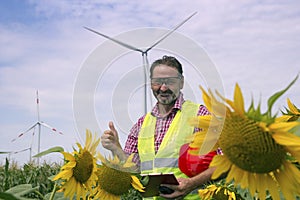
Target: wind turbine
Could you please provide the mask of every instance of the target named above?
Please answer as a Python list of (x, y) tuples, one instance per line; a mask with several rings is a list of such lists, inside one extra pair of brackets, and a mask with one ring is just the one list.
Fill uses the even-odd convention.
[(83, 27), (86, 29), (97, 34), (114, 42), (122, 46), (132, 50), (135, 51), (140, 52), (142, 55), (143, 62), (144, 76), (144, 82), (145, 80), (144, 89), (144, 109), (145, 115), (147, 112), (147, 80), (148, 78), (147, 73), (149, 69), (148, 52), (161, 42), (170, 35), (181, 26), (197, 13), (198, 12), (194, 12), (193, 14), (188, 17), (172, 29), (169, 31), (158, 40), (145, 50), (138, 48), (126, 43), (115, 39), (111, 37), (99, 32), (87, 27)]
[[(39, 106), (39, 100), (38, 91), (36, 91), (36, 96), (37, 114), (37, 122), (36, 122), (26, 130), (20, 133), (17, 137), (10, 141), (13, 142), (17, 140), (17, 139), (21, 137), (25, 134), (31, 130), (34, 130), (33, 133), (33, 137), (34, 135), (34, 133), (36, 127), (38, 127), (38, 155), (40, 152), (41, 130), (41, 126), (48, 128), (54, 132), (55, 132), (62, 135), (63, 133), (59, 131), (58, 132), (56, 128), (54, 128), (42, 121), (40, 121)], [(32, 142), (30, 148), (27, 148), (30, 150), (30, 154), (31, 154), (32, 144)], [(39, 164), (39, 158), (38, 156), (37, 160), (38, 166)]]

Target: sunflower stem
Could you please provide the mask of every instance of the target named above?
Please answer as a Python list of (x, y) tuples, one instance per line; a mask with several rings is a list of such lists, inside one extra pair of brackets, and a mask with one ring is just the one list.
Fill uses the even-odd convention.
[(49, 199), (49, 200), (53, 200), (56, 192), (57, 184), (56, 182), (55, 184), (52, 191), (50, 196)]

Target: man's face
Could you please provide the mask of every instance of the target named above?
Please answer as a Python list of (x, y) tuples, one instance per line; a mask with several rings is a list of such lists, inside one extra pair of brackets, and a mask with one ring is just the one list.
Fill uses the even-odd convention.
[(174, 103), (178, 97), (181, 89), (183, 88), (183, 83), (184, 81), (182, 76), (178, 73), (177, 69), (166, 65), (159, 65), (154, 68), (152, 75), (151, 82), (151, 88), (155, 97), (158, 101), (160, 103), (164, 105), (169, 105)]

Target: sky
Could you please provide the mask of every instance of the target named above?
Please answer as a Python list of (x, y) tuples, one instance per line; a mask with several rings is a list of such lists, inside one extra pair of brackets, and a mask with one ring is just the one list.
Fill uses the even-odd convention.
[[(266, 109), (267, 100), (271, 95), (287, 86), (300, 72), (300, 2), (296, 0), (271, 0), (261, 1), (257, 0), (231, 1), (227, 0), (179, 1), (134, 1), (55, 0), (51, 1), (41, 0), (12, 0), (0, 2), (0, 152), (9, 152), (0, 156), (0, 163), (4, 162), (6, 157), (21, 164), (30, 161), (30, 155), (35, 155), (40, 145), (40, 152), (59, 145), (69, 152), (77, 142), (84, 142), (85, 128), (99, 135), (108, 128), (108, 121), (114, 121), (119, 133), (120, 140), (123, 146), (130, 127), (144, 112), (143, 61), (141, 53), (124, 48), (84, 28), (88, 27), (139, 48), (147, 48), (181, 22), (196, 12), (193, 16), (168, 37), (148, 52), (149, 63), (166, 54), (176, 55), (183, 64), (186, 84), (183, 92), (186, 98), (203, 104), (199, 85), (208, 88), (216, 83), (225, 96), (232, 99), (235, 84), (239, 83), (245, 98), (246, 109), (250, 104), (251, 99), (262, 104), (262, 110)], [(286, 107), (286, 99), (290, 98), (295, 105), (300, 106), (300, 79), (274, 104), (274, 113)], [(20, 137), (17, 136), (38, 121), (39, 115), (39, 120), (58, 130), (54, 131), (42, 126), (39, 133), (38, 126)], [(62, 157), (58, 152), (40, 158), (48, 162), (61, 161)], [(155, 102), (148, 90), (148, 111)], [(37, 90), (39, 102), (37, 107)], [(40, 133), (40, 142), (37, 140)], [(108, 153), (100, 148), (103, 153)]]

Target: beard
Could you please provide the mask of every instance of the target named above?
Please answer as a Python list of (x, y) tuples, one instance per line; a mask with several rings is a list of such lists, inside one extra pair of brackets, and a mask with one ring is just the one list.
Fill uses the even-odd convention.
[(178, 96), (174, 92), (169, 89), (170, 90), (164, 91), (164, 92), (160, 90), (152, 92), (154, 93), (154, 95), (158, 101), (160, 103), (164, 105), (170, 105), (174, 104)]

